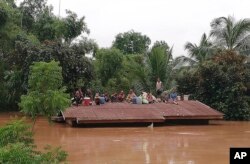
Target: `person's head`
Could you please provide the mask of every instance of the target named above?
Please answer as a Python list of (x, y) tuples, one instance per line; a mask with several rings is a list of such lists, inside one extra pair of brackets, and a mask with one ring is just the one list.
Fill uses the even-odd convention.
[(129, 93), (132, 94), (133, 92), (132, 88), (131, 90), (130, 88)]
[(160, 82), (160, 78), (158, 76), (157, 81)]

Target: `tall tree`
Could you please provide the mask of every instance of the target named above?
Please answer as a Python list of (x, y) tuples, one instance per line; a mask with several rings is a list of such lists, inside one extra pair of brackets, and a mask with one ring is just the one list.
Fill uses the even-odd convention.
[(84, 20), (85, 18), (84, 16), (80, 18), (78, 18), (77, 14), (69, 10), (66, 10), (67, 17), (65, 19), (64, 17), (65, 30), (64, 34), (65, 40), (69, 43), (78, 36), (85, 32), (88, 34), (90, 33), (90, 31), (87, 27), (87, 25)]
[(116, 35), (115, 40), (113, 43), (113, 47), (114, 47), (120, 50), (125, 54), (141, 54), (145, 53), (148, 49), (149, 45), (150, 45), (151, 41), (149, 37), (138, 32), (135, 32), (133, 30), (123, 33), (118, 33), (120, 34)]
[(56, 31), (57, 27), (56, 24), (58, 19), (54, 16), (52, 12), (52, 8), (46, 8), (42, 13), (38, 15), (36, 22), (34, 24), (33, 32), (41, 42), (45, 41), (46, 40), (55, 40), (56, 38)]
[(212, 43), (208, 40), (208, 38), (205, 33), (204, 33), (201, 38), (199, 45), (194, 44), (190, 42), (187, 42), (185, 45), (185, 50), (187, 50), (189, 55), (190, 55), (191, 58), (195, 58), (198, 62), (202, 62), (208, 58), (212, 55), (214, 50), (213, 47)]
[(47, 4), (47, 0), (25, 0), (20, 4), (21, 18), (21, 27), (26, 30), (30, 32), (33, 28), (33, 26), (39, 15), (42, 14), (45, 8), (48, 8)]
[(78, 53), (84, 55), (92, 55), (92, 57), (95, 57), (96, 54), (98, 49), (98, 45), (93, 39), (89, 39), (86, 37), (81, 37), (81, 39), (76, 43), (72, 44), (72, 48)]
[(250, 41), (250, 19), (242, 19), (238, 21), (235, 21), (234, 17), (228, 16), (227, 18), (225, 17), (221, 17), (214, 19), (211, 23), (211, 30), (210, 35), (214, 40), (215, 45), (221, 48), (222, 49), (234, 50), (242, 54), (246, 54), (249, 55)]
[(7, 52), (11, 51), (14, 47), (14, 44), (13, 44), (16, 37), (16, 35), (20, 34), (22, 32), (19, 26), (20, 26), (20, 12), (10, 0), (6, 0), (4, 1), (0, 1), (0, 46), (0, 51)]

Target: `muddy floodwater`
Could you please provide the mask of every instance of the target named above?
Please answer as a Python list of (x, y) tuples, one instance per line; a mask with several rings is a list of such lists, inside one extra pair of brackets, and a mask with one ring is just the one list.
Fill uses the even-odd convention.
[[(46, 119), (40, 118), (36, 121), (35, 130), (35, 143), (41, 148), (48, 144), (55, 146), (62, 146), (63, 149), (67, 151), (69, 155), (67, 159), (69, 163), (104, 164), (153, 164), (157, 163), (161, 164), (229, 164), (229, 147), (250, 147), (250, 122), (237, 122), (215, 121), (211, 122), (210, 125), (193, 125), (163, 126), (150, 128), (148, 127), (117, 127), (73, 128), (65, 124), (61, 124), (57, 123), (49, 125)], [(0, 114), (0, 125), (2, 125), (9, 120), (9, 114)]]

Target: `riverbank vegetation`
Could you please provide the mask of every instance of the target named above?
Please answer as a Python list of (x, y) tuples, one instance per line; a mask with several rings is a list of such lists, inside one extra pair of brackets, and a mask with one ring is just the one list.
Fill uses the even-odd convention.
[[(184, 47), (189, 54), (189, 57), (180, 54), (179, 57), (173, 58), (172, 53), (175, 49), (163, 41), (157, 41), (150, 47), (151, 39), (142, 33), (133, 31), (121, 32), (114, 39), (112, 46), (109, 48), (99, 48), (98, 44), (92, 39), (86, 37), (90, 32), (84, 17), (80, 17), (75, 13), (71, 11), (67, 11), (67, 16), (59, 18), (53, 14), (53, 8), (47, 5), (46, 0), (25, 0), (18, 7), (13, 0), (2, 0), (0, 4), (0, 79), (1, 84), (0, 89), (0, 110), (19, 110), (18, 104), (21, 100), (22, 95), (29, 95), (31, 92), (29, 83), (31, 72), (34, 62), (50, 62), (53, 60), (58, 62), (62, 73), (62, 86), (66, 87), (66, 92), (71, 94), (75, 88), (81, 87), (84, 91), (90, 89), (94, 92), (112, 92), (123, 90), (127, 92), (132, 87), (138, 94), (141, 90), (155, 92), (155, 82), (159, 76), (166, 90), (176, 86), (179, 94), (190, 94), (192, 98), (201, 101), (214, 108), (225, 113), (225, 118), (231, 120), (250, 120), (250, 114), (249, 99), (250, 93), (250, 68), (249, 64), (250, 42), (250, 19), (235, 20), (232, 16), (216, 18), (211, 22), (211, 30), (209, 34), (203, 34), (200, 43), (196, 44), (188, 42)], [(50, 107), (54, 107), (52, 103)]]
[(31, 128), (26, 122), (25, 124), (25, 119), (19, 119), (15, 118), (4, 126), (0, 128), (0, 163), (35, 163), (61, 163), (61, 162), (66, 160), (67, 155), (68, 154), (59, 147), (53, 148), (49, 146), (45, 147), (43, 151), (40, 151), (36, 150), (36, 145), (34, 144), (33, 135), (30, 128)]

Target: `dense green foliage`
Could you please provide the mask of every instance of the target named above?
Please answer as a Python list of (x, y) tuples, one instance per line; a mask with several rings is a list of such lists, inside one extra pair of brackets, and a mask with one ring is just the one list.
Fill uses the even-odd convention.
[(102, 49), (98, 51), (96, 58), (97, 59), (96, 62), (97, 62), (96, 65), (98, 70), (99, 76), (103, 85), (107, 85), (106, 84), (110, 78), (114, 77), (121, 68), (122, 66), (122, 61), (123, 57), (121, 52), (119, 50), (115, 49)]
[(7, 105), (7, 101), (6, 98), (7, 92), (6, 87), (4, 81), (4, 74), (5, 70), (4, 66), (5, 67), (3, 62), (2, 61), (1, 59), (0, 62), (0, 83), (3, 85), (0, 85), (0, 92), (1, 90), (0, 95), (0, 101), (1, 99), (0, 104), (0, 106), (5, 106)]
[[(65, 84), (70, 92), (77, 86), (79, 80), (84, 81), (93, 79), (93, 68), (91, 60), (88, 59), (84, 56), (89, 53), (95, 55), (98, 47), (96, 43), (92, 39), (84, 38), (73, 44), (72, 41), (83, 33), (89, 33), (89, 31), (83, 17), (78, 18), (78, 16), (73, 12), (67, 10), (66, 17), (58, 18), (52, 12), (52, 7), (47, 5), (47, 0), (26, 0), (21, 2), (20, 6), (16, 6), (15, 1), (11, 0), (4, 0), (0, 2), (0, 17), (1, 21), (0, 30), (0, 55), (1, 79), (2, 85), (0, 97), (3, 97), (0, 103), (0, 109), (3, 110), (17, 109), (17, 104), (20, 100), (20, 95), (27, 93), (28, 85), (28, 77), (32, 63), (42, 61), (48, 62), (52, 60), (59, 61), (62, 68), (64, 86)], [(86, 82), (87, 85), (90, 82)]]
[(183, 94), (189, 95), (187, 94), (192, 94), (192, 97), (197, 94), (195, 93), (198, 92), (199, 86), (199, 82), (200, 78), (199, 77), (196, 69), (184, 69), (182, 70), (181, 70), (176, 78), (176, 80), (178, 87), (178, 91), (179, 93), (185, 95)]
[(207, 61), (202, 64), (193, 72), (190, 71), (177, 78), (178, 88), (179, 91), (186, 94), (188, 93), (193, 95), (195, 98), (216, 109), (224, 113), (226, 119), (237, 120), (250, 120), (250, 110), (249, 105), (246, 98), (246, 83), (248, 79), (247, 70), (246, 66), (244, 65), (245, 57), (238, 55), (232, 51), (224, 51), (212, 57), (214, 58)]
[(1, 141), (0, 142), (0, 147), (6, 146), (6, 145), (20, 142), (24, 143), (26, 145), (31, 145), (33, 142), (32, 136), (32, 132), (28, 129), (31, 128), (26, 124), (24, 124), (24, 119), (19, 119), (21, 120), (13, 120), (12, 122), (8, 123), (3, 127), (1, 127), (0, 132)]
[(141, 91), (150, 91), (153, 84), (150, 77), (150, 70), (148, 62), (148, 57), (144, 55), (136, 55), (132, 54), (134, 55), (128, 55), (124, 57), (123, 65), (123, 71), (125, 75), (130, 83), (130, 88), (133, 88), (137, 94), (137, 95), (141, 93)]
[(35, 118), (39, 115), (47, 116), (50, 121), (51, 116), (55, 115), (61, 110), (63, 110), (70, 105), (69, 95), (65, 93), (65, 89), (62, 85), (62, 68), (58, 66), (59, 62), (51, 61), (50, 63), (42, 62), (37, 62), (32, 65), (30, 74), (29, 79), (29, 87), (27, 95), (22, 95), (20, 104), (21, 111)]
[(189, 70), (183, 71), (179, 71), (179, 75), (176, 79), (178, 85), (178, 89), (181, 93), (190, 94), (195, 98), (225, 113), (225, 118), (235, 120), (250, 120), (250, 106), (249, 95), (247, 99), (247, 94), (249, 91), (249, 58), (247, 61), (242, 55), (249, 55), (249, 48), (250, 44), (249, 39), (250, 27), (250, 23), (249, 19), (244, 19), (237, 21), (232, 17), (229, 16), (228, 18), (224, 17), (215, 18), (211, 23), (210, 39), (204, 33), (199, 45), (193, 44), (189, 42), (184, 46), (188, 51), (191, 57), (197, 60), (198, 65)]
[(9, 123), (2, 127), (0, 127), (0, 163), (35, 163), (59, 163), (66, 160), (67, 155), (65, 151), (61, 150), (61, 147), (53, 148), (49, 146), (46, 147), (43, 152), (42, 152), (35, 150), (36, 146), (33, 141), (33, 135), (30, 129), (30, 126), (24, 122), (24, 119), (15, 119), (17, 120), (13, 120)]
[[(100, 84), (97, 88), (99, 89), (93, 89), (98, 92), (107, 92), (112, 93), (117, 92), (121, 90), (125, 90), (126, 92), (130, 89), (131, 85), (131, 80), (129, 80), (127, 72), (126, 61), (127, 63), (126, 57), (122, 54), (120, 50), (112, 48), (113, 49), (101, 49), (97, 52), (95, 64), (96, 72), (96, 78), (100, 80)], [(101, 84), (102, 87), (100, 87)]]

